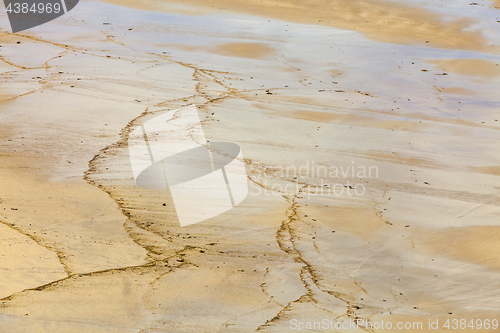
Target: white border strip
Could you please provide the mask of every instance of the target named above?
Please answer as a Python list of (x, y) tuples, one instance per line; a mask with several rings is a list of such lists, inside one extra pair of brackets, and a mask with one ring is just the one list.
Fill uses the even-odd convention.
[(66, 7), (65, 0), (61, 0), (62, 5), (65, 15), (67, 12), (67, 8)]

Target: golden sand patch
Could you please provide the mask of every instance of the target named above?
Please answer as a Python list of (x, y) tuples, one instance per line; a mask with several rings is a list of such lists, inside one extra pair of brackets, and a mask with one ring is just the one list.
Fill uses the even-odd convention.
[(194, 46), (179, 44), (161, 44), (157, 45), (181, 50), (190, 52), (199, 51), (203, 51), (220, 55), (240, 58), (261, 59), (267, 58), (273, 54), (274, 49), (263, 43), (223, 43), (210, 47), (198, 46)]
[[(26, 154), (22, 157), (2, 153), (0, 160), (3, 167), (0, 171), (0, 192), (3, 196), (0, 200), (0, 209), (3, 213), (1, 219), (5, 225), (12, 226), (22, 234), (29, 237), (43, 249), (27, 243), (32, 248), (41, 253), (46, 249), (58, 254), (65, 269), (68, 274), (102, 270), (111, 268), (145, 264), (146, 251), (135, 244), (123, 227), (125, 219), (114, 201), (108, 199), (107, 194), (79, 179), (56, 183), (27, 171), (25, 165), (38, 165), (40, 160)], [(13, 269), (5, 274), (19, 274), (13, 263)], [(63, 235), (73, 235), (70, 237), (60, 237)], [(0, 275), (0, 287), (3, 281)], [(39, 275), (43, 278), (47, 275)], [(35, 280), (39, 277), (33, 276)]]
[(500, 166), (488, 166), (486, 167), (471, 167), (470, 169), (476, 172), (493, 175), (500, 176)]
[(474, 50), (488, 52), (495, 52), (480, 31), (465, 31), (473, 21), (465, 18), (443, 22), (440, 15), (429, 10), (401, 4), (390, 3), (374, 0), (353, 1), (347, 0), (325, 0), (313, 1), (279, 0), (265, 2), (258, 0), (213, 0), (209, 1), (191, 0), (173, 0), (164, 4), (151, 1), (127, 0), (128, 1), (102, 0), (108, 3), (135, 8), (172, 12), (171, 2), (202, 7), (206, 10), (216, 10), (220, 13), (230, 12), (247, 14), (283, 20), (290, 22), (322, 25), (360, 32), (370, 38), (382, 42), (400, 44), (415, 44), (447, 49)]
[(259, 43), (223, 43), (225, 44), (216, 45), (209, 50), (214, 53), (226, 56), (245, 58), (258, 59), (262, 59), (270, 56), (274, 51), (274, 49), (265, 44)]
[(442, 92), (450, 94), (465, 95), (474, 95), (475, 93), (473, 90), (465, 88), (459, 87), (447, 87), (439, 89)]
[(437, 59), (435, 60), (426, 60), (426, 62), (434, 64), (437, 69), (456, 74), (468, 76), (487, 78), (490, 77), (496, 77), (500, 76), (500, 64), (496, 62), (490, 60), (476, 59)]

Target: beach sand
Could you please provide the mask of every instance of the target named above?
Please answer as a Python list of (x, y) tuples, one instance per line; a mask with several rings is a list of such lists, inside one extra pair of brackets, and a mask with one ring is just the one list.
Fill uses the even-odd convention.
[[(373, 325), (422, 322), (422, 328), (407, 331), (429, 331), (429, 322), (440, 322), (436, 332), (445, 332), (447, 320), (499, 320), (500, 308), (499, 141), (500, 35), (497, 10), (491, 2), (483, 6), (454, 1), (448, 7), (416, 1), (405, 3), (370, 1), (269, 2), (251, 1), (108, 1), (102, 2), (82, 1), (70, 14), (29, 31), (11, 34), (3, 12), (0, 29), (0, 125), (0, 332), (288, 332), (300, 323), (348, 323), (359, 318), (365, 321), (359, 329), (373, 333), (397, 330)], [(207, 140), (237, 143), (241, 148), (248, 177), (249, 195), (241, 204), (221, 215), (186, 227), (180, 227), (172, 197), (164, 191), (139, 188), (134, 181), (128, 146), (129, 132), (158, 115), (190, 105), (196, 105)], [(351, 331), (320, 326), (316, 332)]]

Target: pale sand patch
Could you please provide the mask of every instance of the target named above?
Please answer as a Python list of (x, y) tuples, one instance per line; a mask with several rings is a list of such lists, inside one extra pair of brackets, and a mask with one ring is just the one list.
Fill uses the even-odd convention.
[[(297, 110), (299, 111), (277, 112), (274, 113), (284, 117), (289, 117), (302, 120), (327, 124), (347, 124), (350, 126), (355, 126), (367, 128), (380, 129), (394, 131), (417, 132), (430, 132), (437, 131), (446, 132), (451, 131), (459, 136), (467, 132), (458, 128), (452, 128), (438, 122), (431, 124), (408, 120), (397, 119), (385, 120), (380, 119), (381, 115), (366, 116), (352, 113), (323, 112), (313, 111)], [(377, 153), (375, 157), (382, 159), (389, 157), (391, 159), (397, 159), (401, 161), (405, 160), (403, 157), (392, 154)], [(406, 161), (416, 163), (423, 161), (414, 158)], [(375, 156), (375, 154), (368, 153), (367, 155)]]
[[(265, 2), (258, 0), (213, 0), (209, 2), (196, 0), (173, 0), (177, 3), (198, 6), (220, 13), (231, 12), (261, 16), (293, 22), (328, 26), (357, 31), (375, 40), (388, 43), (405, 44), (416, 44), (440, 48), (470, 50), (489, 52), (494, 50), (479, 31), (463, 31), (472, 23), (471, 19), (460, 19), (449, 22), (442, 21), (440, 15), (426, 9), (405, 5), (372, 0), (355, 1), (343, 0), (327, 1), (329, 0), (313, 1), (278, 0), (271, 2)], [(173, 9), (167, 4), (150, 0), (148, 1), (131, 0), (125, 1), (103, 0), (108, 3), (140, 9), (165, 11)]]
[[(294, 226), (295, 234), (302, 239), (314, 236), (314, 247), (319, 255), (315, 255), (315, 251), (303, 251), (304, 256), (308, 262), (314, 263), (323, 285), (333, 290), (341, 285), (344, 292), (369, 309), (394, 305), (394, 313), (404, 314), (409, 319), (424, 314), (428, 317), (458, 311), (469, 316), (479, 313), (486, 304), (494, 311), (499, 305), (495, 294), (492, 290), (497, 284), (497, 278), (499, 266), (497, 237), (498, 227), (478, 227), (450, 228), (435, 230), (424, 228), (415, 228), (413, 223), (406, 225), (404, 212), (387, 217), (387, 212), (393, 210), (391, 200), (384, 204), (375, 204), (372, 209), (361, 204), (342, 199), (323, 207), (330, 200), (320, 197), (313, 199), (315, 204), (300, 208), (298, 218), (315, 228), (308, 228), (303, 224)], [(477, 275), (482, 275), (482, 286), (477, 286), (470, 282)], [(426, 195), (424, 199), (429, 204), (437, 199)], [(384, 198), (388, 199), (394, 197), (396, 193), (392, 192)], [(346, 271), (339, 273), (339, 267), (343, 267)], [(487, 232), (492, 232), (492, 235), (484, 237)], [(457, 209), (461, 203), (455, 202)], [(363, 310), (359, 311), (363, 319)], [(305, 243), (302, 251), (307, 249)], [(427, 220), (422, 215), (421, 220)], [(330, 266), (333, 262), (335, 267)]]
[(475, 77), (486, 78), (491, 78), (500, 76), (500, 63), (495, 61), (479, 59), (437, 59), (435, 60), (424, 60), (426, 62), (434, 64), (436, 69), (442, 70), (446, 72), (462, 75)]

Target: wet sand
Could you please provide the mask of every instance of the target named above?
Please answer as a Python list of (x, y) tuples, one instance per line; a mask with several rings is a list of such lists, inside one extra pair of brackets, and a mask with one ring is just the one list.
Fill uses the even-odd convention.
[[(453, 319), (500, 319), (498, 226), (500, 169), (498, 108), (500, 80), (498, 47), (500, 39), (493, 6), (476, 6), (456, 2), (445, 16), (434, 5), (335, 1), (313, 6), (303, 2), (281, 1), (269, 2), (211, 0), (210, 5), (193, 1), (175, 2), (119, 2), (131, 8), (83, 0), (69, 15), (28, 32), (9, 34), (4, 23), (0, 28), (0, 79), (3, 87), (0, 99), (0, 332), (287, 332), (293, 319), (300, 322), (366, 320), (374, 322), (423, 322)], [(237, 143), (242, 149), (251, 191), (239, 206), (214, 218), (186, 227), (179, 226), (172, 198), (163, 191), (142, 189), (134, 183), (128, 148), (128, 133), (159, 114), (193, 104), (197, 106), (207, 140)], [(396, 331), (365, 328), (369, 332)]]
[[(194, 5), (203, 7), (210, 12), (237, 13), (264, 16), (269, 18), (283, 20), (290, 22), (329, 26), (359, 32), (380, 42), (408, 45), (423, 45), (428, 44), (432, 47), (455, 49), (498, 52), (498, 49), (492, 48), (487, 44), (480, 31), (465, 32), (472, 22), (466, 19), (443, 22), (442, 18), (431, 11), (417, 6), (405, 5), (395, 2), (364, 0), (355, 2), (347, 0), (323, 1), (306, 1), (280, 0), (271, 2), (239, 0), (214, 0), (210, 1), (188, 0), (177, 0), (181, 4)], [(106, 0), (106, 2), (134, 8), (150, 10), (162, 10), (165, 6), (160, 2), (132, 0), (122, 1)]]

